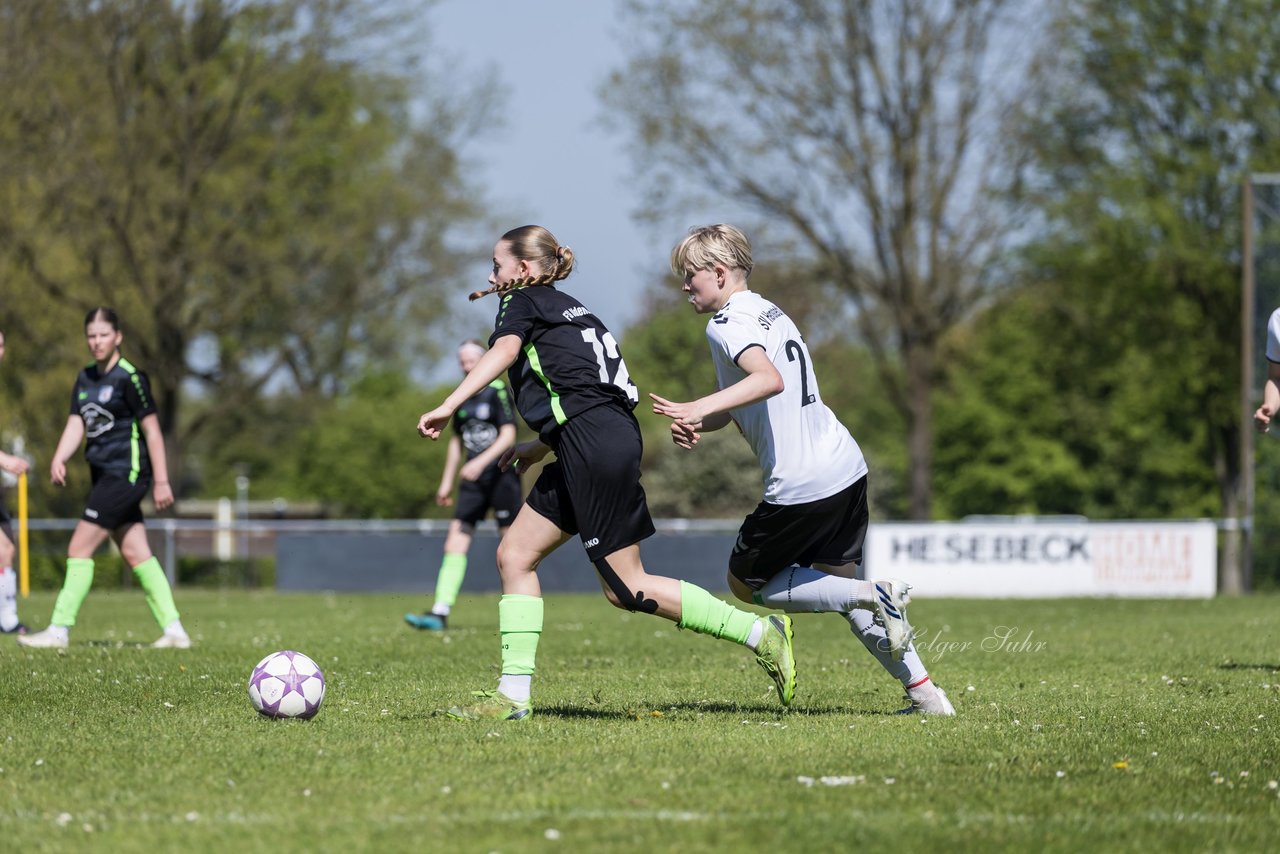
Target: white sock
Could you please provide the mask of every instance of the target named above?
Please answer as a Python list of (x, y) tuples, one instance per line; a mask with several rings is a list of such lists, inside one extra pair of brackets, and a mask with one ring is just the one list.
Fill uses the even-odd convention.
[(16, 574), (11, 567), (0, 567), (0, 628), (4, 631), (12, 631), (19, 622), (17, 610), (16, 587)]
[(500, 677), (498, 689), (503, 695), (516, 702), (527, 702), (531, 696), (531, 675), (511, 675), (505, 674)]
[(187, 633), (179, 620), (176, 620), (164, 627), (164, 634), (174, 636), (186, 637)]
[(440, 603), (435, 603), (431, 609), (431, 613), (440, 616), (448, 616), (451, 611), (451, 607), (448, 605)]
[(935, 684), (926, 676), (921, 680), (906, 686), (906, 693), (914, 703), (918, 703), (932, 699), (936, 694), (938, 690)]
[(757, 619), (753, 624), (745, 643), (750, 650), (755, 651), (764, 633), (765, 627), (765, 621), (762, 619)]
[(914, 644), (909, 644), (904, 653), (901, 661), (895, 661), (892, 656), (888, 639), (884, 628), (876, 622), (874, 613), (868, 609), (858, 608), (846, 615), (854, 633), (889, 674), (900, 681), (904, 687), (918, 683), (928, 678), (928, 672), (915, 649)]
[(756, 593), (756, 600), (762, 605), (793, 613), (834, 612), (847, 613), (861, 603), (873, 603), (875, 595), (874, 583), (832, 575), (810, 567), (793, 566), (781, 570)]

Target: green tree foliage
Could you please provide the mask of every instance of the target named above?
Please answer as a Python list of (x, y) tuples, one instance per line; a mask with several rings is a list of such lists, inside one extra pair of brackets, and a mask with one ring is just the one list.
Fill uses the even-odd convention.
[(357, 381), (346, 395), (327, 403), (316, 419), (296, 435), (290, 447), (288, 468), (273, 475), (280, 478), (280, 488), (295, 490), (298, 496), (321, 500), (337, 514), (359, 518), (450, 518), (453, 509), (437, 507), (433, 501), (445, 459), (446, 440), (433, 442), (416, 435), (417, 418), (433, 402), (444, 397), (452, 387), (425, 394), (402, 375), (389, 372), (374, 372)]
[(952, 371), (939, 410), (938, 480), (935, 487), (939, 505), (950, 518), (976, 514), (1082, 514), (1094, 518), (1181, 518), (1213, 515), (1216, 507), (1212, 474), (1202, 460), (1203, 437), (1198, 424), (1170, 405), (1165, 366), (1144, 338), (1113, 335), (1099, 329), (1090, 307), (1080, 303), (1077, 283), (1019, 291), (985, 312), (953, 345)]
[[(1216, 515), (1236, 517), (1240, 506), (1238, 363), (1240, 183), (1247, 172), (1280, 159), (1280, 5), (1272, 0), (1178, 0), (1174, 2), (1079, 0), (1062, 8), (1057, 41), (1063, 51), (1043, 97), (1028, 105), (1027, 133), (1037, 153), (1024, 188), (1046, 216), (1047, 232), (1031, 254), (1036, 278), (1059, 284), (1052, 294), (1073, 312), (1077, 322), (1054, 328), (1057, 334), (1076, 335), (1064, 356), (1074, 368), (1076, 383), (1092, 389), (1107, 412), (1095, 435), (1115, 437), (1116, 443), (1099, 442), (1097, 458), (1080, 457), (1094, 478), (1127, 471), (1144, 482), (1112, 485), (1115, 511), (1143, 515), (1207, 508), (1194, 496), (1210, 472), (1216, 487)], [(1193, 444), (1199, 463), (1191, 473), (1180, 445)], [(1232, 569), (1236, 556), (1228, 549), (1223, 565)], [(1170, 483), (1187, 475), (1180, 490)]]
[(217, 443), (246, 424), (245, 411), (257, 412), (267, 392), (297, 397), (297, 417), (344, 389), (366, 366), (430, 347), (426, 333), (446, 317), (432, 289), (447, 286), (460, 265), (451, 240), (478, 215), (456, 154), (490, 104), (479, 87), (413, 96), (406, 72), (388, 60), (396, 30), (410, 23), (365, 0), (274, 0), (260, 3), (160, 0), (0, 0), (0, 85), (5, 93), (0, 125), (0, 262), (4, 295), (0, 318), (19, 357), (4, 367), (23, 376), (16, 400), (21, 430), (36, 448), (51, 448), (62, 425), (66, 389), (85, 358), (80, 321), (89, 306), (113, 304), (126, 324), (125, 353), (149, 372), (177, 469), (189, 443)]

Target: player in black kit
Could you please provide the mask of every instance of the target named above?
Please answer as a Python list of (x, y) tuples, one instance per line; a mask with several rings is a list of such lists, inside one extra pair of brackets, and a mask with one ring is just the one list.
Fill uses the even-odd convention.
[(639, 398), (613, 335), (589, 309), (554, 285), (573, 271), (575, 255), (545, 228), (529, 224), (505, 233), (494, 246), (491, 288), (472, 295), (473, 300), (493, 292), (502, 295), (488, 352), (440, 406), (420, 416), (419, 434), (437, 440), (462, 404), (508, 369), (520, 414), (540, 438), (506, 450), (499, 464), (522, 472), (554, 450), (556, 459), (544, 467), (497, 552), (503, 593), (498, 607), (503, 664), (498, 689), (478, 692), (474, 703), (449, 709), (452, 718), (522, 720), (532, 716), (531, 681), (543, 619), (543, 603), (536, 569), (541, 560), (576, 534), (580, 537), (611, 604), (629, 611), (656, 614), (691, 630), (747, 645), (774, 681), (783, 705), (791, 703), (795, 681), (789, 616), (760, 617), (717, 599), (697, 585), (647, 573), (640, 559), (639, 542), (655, 532), (640, 481), (641, 435), (632, 412)]
[(187, 648), (192, 644), (179, 618), (165, 571), (150, 550), (140, 503), (150, 490), (156, 508), (162, 510), (173, 504), (163, 438), (147, 376), (120, 355), (119, 347), (123, 338), (115, 310), (97, 307), (85, 317), (85, 335), (94, 362), (80, 372), (72, 393), (70, 414), (51, 463), (51, 478), (56, 485), (66, 484), (66, 463), (86, 438), (85, 457), (90, 467), (93, 485), (82, 517), (73, 533), (68, 549), (66, 579), (57, 599), (48, 629), (18, 638), (19, 643), (28, 647), (67, 648), (69, 631), (93, 582), (94, 552), (112, 537), (144, 590), (149, 607), (163, 632), (153, 648)]
[[(461, 477), (457, 507), (444, 544), (444, 554), (437, 576), (434, 605), (429, 613), (405, 613), (404, 619), (416, 628), (432, 631), (444, 631), (464, 579), (475, 526), (492, 507), (500, 535), (505, 535), (523, 500), (519, 475), (512, 469), (499, 469), (498, 462), (502, 453), (516, 442), (515, 408), (505, 382), (496, 378), (463, 404), (453, 416), (453, 432), (436, 497), (438, 506), (453, 505), (453, 486), (455, 474)], [(464, 376), (470, 372), (486, 351), (483, 344), (473, 339), (459, 345), (457, 356)]]

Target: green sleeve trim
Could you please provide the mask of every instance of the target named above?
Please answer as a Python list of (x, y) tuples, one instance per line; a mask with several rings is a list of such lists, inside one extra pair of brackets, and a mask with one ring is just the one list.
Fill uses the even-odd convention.
[(529, 361), (531, 367), (536, 375), (546, 388), (550, 397), (550, 405), (557, 424), (562, 425), (568, 421), (562, 406), (559, 395), (552, 387), (544, 372), (535, 347), (531, 343), (525, 345), (524, 352)]

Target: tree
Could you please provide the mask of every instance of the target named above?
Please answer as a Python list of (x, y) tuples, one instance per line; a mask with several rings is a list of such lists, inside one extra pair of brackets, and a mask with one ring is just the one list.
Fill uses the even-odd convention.
[[(100, 303), (116, 306), (126, 324), (126, 351), (149, 372), (173, 455), (206, 430), (215, 435), (267, 388), (290, 388), (303, 403), (332, 396), (369, 363), (402, 356), (444, 318), (432, 289), (446, 286), (461, 266), (451, 238), (478, 217), (456, 153), (490, 105), (480, 88), (414, 99), (408, 79), (388, 63), (360, 59), (356, 33), (387, 49), (393, 26), (406, 26), (364, 0), (275, 0), (253, 3), (163, 0), (0, 0), (4, 23), (0, 70), (6, 105), (0, 123), (0, 270), (5, 271), (5, 303), (22, 305), (7, 321), (30, 352), (56, 353), (55, 365), (23, 364), (38, 384), (42, 368), (56, 369), (59, 383), (69, 384), (66, 365), (85, 359), (77, 334), (85, 310)], [(185, 412), (184, 400), (194, 392), (199, 412)]]
[(1013, 230), (1008, 210), (993, 201), (991, 191), (1005, 181), (1000, 148), (993, 140), (1017, 64), (1004, 63), (1004, 86), (990, 66), (992, 33), (1009, 24), (1006, 0), (935, 2), (916, 0), (727, 0), (677, 3), (633, 0), (626, 7), (625, 26), (632, 37), (627, 65), (613, 76), (606, 94), (610, 108), (633, 132), (637, 159), (649, 180), (648, 214), (655, 218), (684, 208), (748, 210), (780, 232), (800, 261), (836, 287), (851, 310), (835, 313), (856, 329), (887, 393), (907, 423), (911, 516), (929, 517), (933, 439), (931, 390), (940, 375), (939, 350), (944, 335), (984, 299), (993, 284), (992, 267)]
[(1135, 283), (1141, 272), (1116, 265), (1100, 271), (1096, 284), (1083, 279), (1041, 281), (1004, 296), (947, 341), (948, 377), (942, 388), (948, 403), (939, 409), (938, 431), (948, 439), (938, 446), (936, 491), (939, 505), (952, 517), (972, 514), (1085, 515), (1092, 519), (1191, 518), (1214, 515), (1213, 472), (1202, 458), (1203, 430), (1183, 412), (1179, 399), (1183, 368), (1167, 363), (1166, 345), (1147, 336), (1119, 334), (1105, 311), (1099, 314), (1099, 288), (1115, 288), (1116, 280)]
[[(433, 442), (416, 435), (416, 419), (428, 405), (423, 402), (442, 399), (453, 386), (425, 394), (402, 375), (378, 370), (360, 378), (341, 399), (324, 403), (322, 417), (311, 422), (295, 433), (286, 453), (286, 472), (272, 472), (274, 476), (285, 475), (280, 487), (295, 490), (298, 496), (318, 499), (338, 513), (359, 518), (451, 518), (452, 510), (434, 505), (435, 489), (444, 466), (447, 441)], [(263, 460), (268, 472), (273, 464)]]
[[(1026, 117), (1026, 134), (1036, 153), (1024, 187), (1030, 199), (1047, 213), (1046, 233), (1031, 256), (1039, 276), (1068, 285), (1079, 309), (1088, 313), (1092, 334), (1080, 338), (1080, 347), (1119, 351), (1114, 342), (1133, 342), (1157, 368), (1149, 376), (1163, 391), (1139, 417), (1160, 420), (1171, 414), (1197, 443), (1202, 464), (1214, 474), (1220, 515), (1238, 519), (1242, 504), (1239, 444), (1239, 189), (1243, 175), (1280, 160), (1280, 4), (1271, 0), (1180, 0), (1176, 2), (1081, 0), (1063, 7), (1055, 41), (1064, 47), (1060, 63)], [(1238, 532), (1232, 532), (1222, 555), (1224, 591), (1237, 592), (1243, 587)]]

